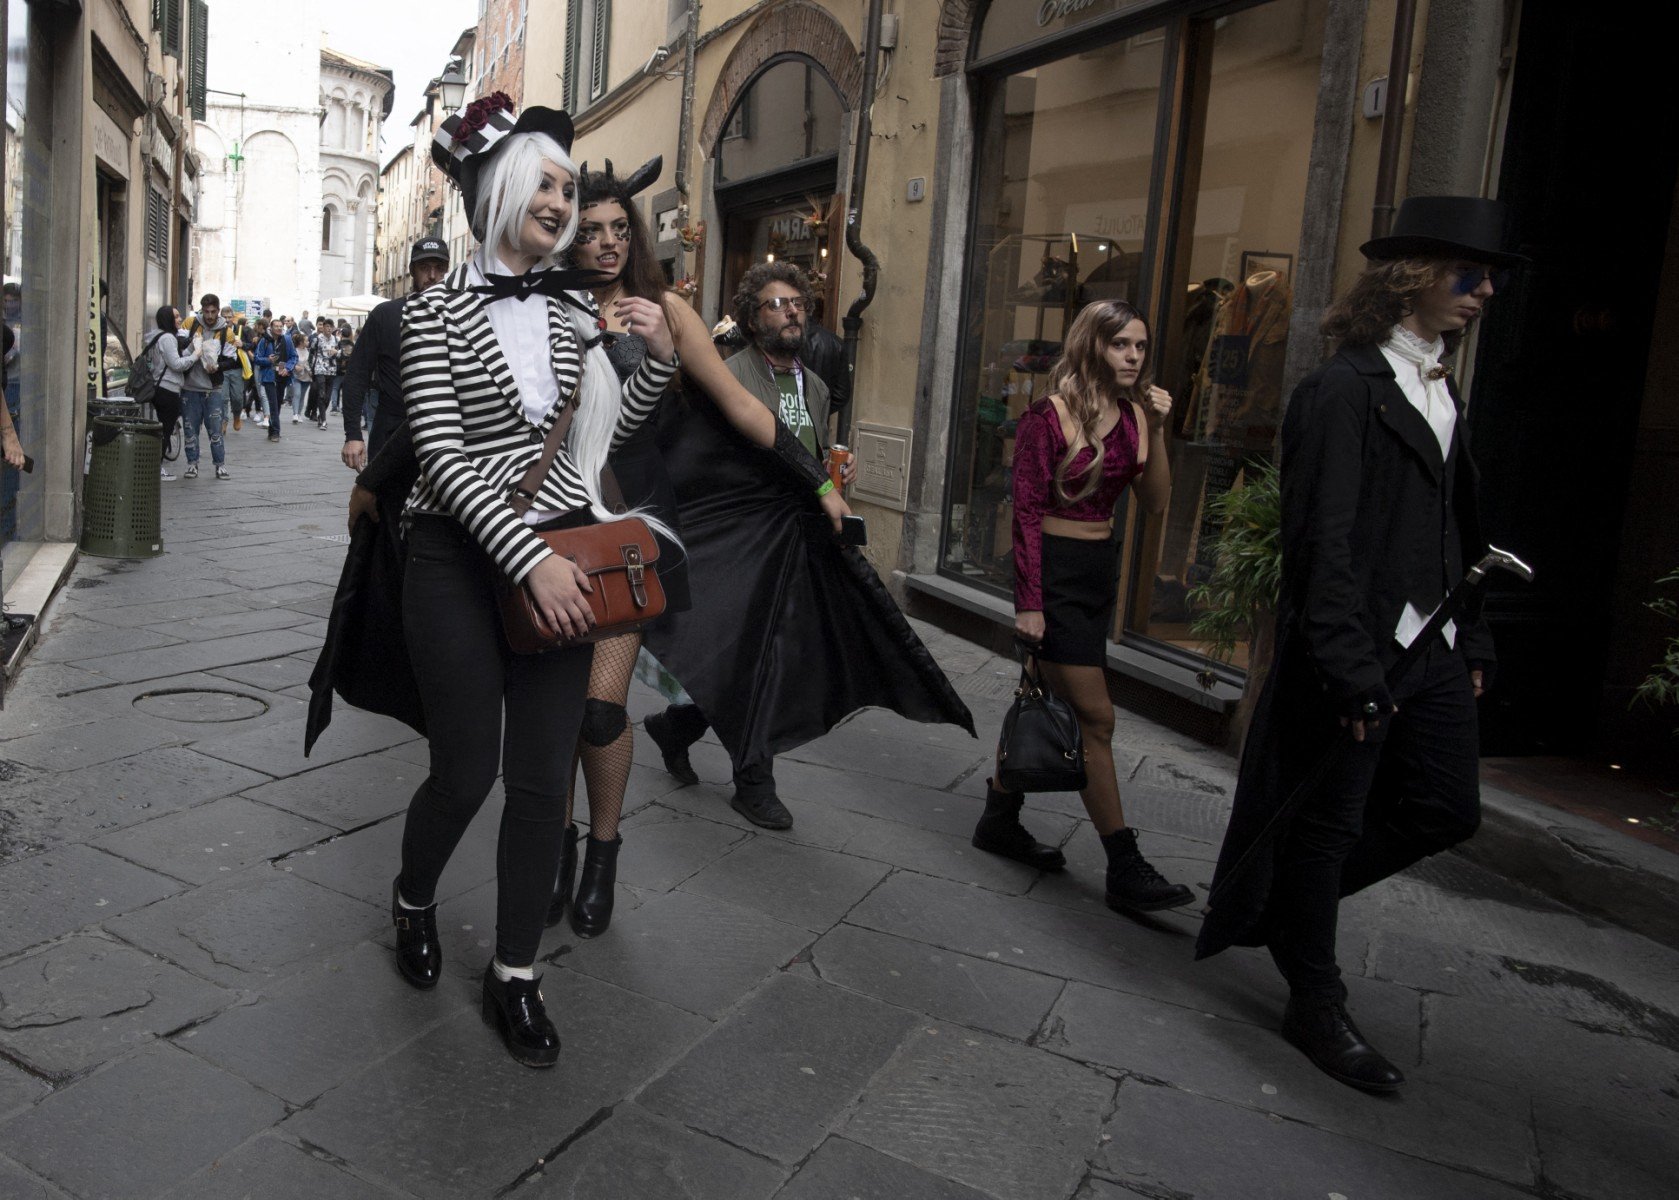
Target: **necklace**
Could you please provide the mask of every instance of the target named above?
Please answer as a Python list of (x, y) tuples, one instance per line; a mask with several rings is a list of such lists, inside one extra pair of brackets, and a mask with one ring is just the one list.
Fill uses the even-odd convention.
[(623, 284), (621, 279), (615, 282), (612, 294), (604, 299), (597, 297), (596, 301), (599, 312), (597, 323), (599, 330), (603, 332), (607, 331), (608, 326), (605, 314), (608, 304), (616, 302), (621, 296), (623, 289)]

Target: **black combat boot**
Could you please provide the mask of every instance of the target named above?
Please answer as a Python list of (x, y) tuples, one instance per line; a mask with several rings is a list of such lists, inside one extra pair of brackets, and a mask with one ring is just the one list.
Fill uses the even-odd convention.
[(1106, 903), (1114, 911), (1151, 912), (1188, 905), (1195, 899), (1193, 891), (1184, 885), (1170, 883), (1142, 856), (1137, 846), (1137, 831), (1126, 827), (1100, 837), (1108, 860), (1106, 877)]
[(610, 841), (597, 840), (592, 834), (587, 839), (580, 881), (571, 914), (571, 929), (581, 938), (592, 938), (606, 931), (610, 923), (614, 903), (617, 859), (622, 840), (621, 835)]
[(1011, 859), (1042, 871), (1059, 871), (1065, 867), (1065, 856), (1059, 848), (1040, 843), (1021, 825), (1020, 816), (1024, 803), (1023, 793), (999, 791), (988, 778), (984, 812), (976, 826), (972, 838), (972, 845), (976, 848)]

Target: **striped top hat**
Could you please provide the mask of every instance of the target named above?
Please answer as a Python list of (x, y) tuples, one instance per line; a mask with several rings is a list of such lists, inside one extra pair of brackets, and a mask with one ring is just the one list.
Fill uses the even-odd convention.
[(517, 133), (546, 133), (569, 155), (574, 136), (573, 121), (567, 112), (535, 105), (516, 115), (514, 102), (505, 93), (498, 91), (474, 101), (444, 120), (439, 127), (432, 144), (432, 160), (460, 188), (469, 220), (476, 209), (478, 176), (497, 148), (511, 135)]

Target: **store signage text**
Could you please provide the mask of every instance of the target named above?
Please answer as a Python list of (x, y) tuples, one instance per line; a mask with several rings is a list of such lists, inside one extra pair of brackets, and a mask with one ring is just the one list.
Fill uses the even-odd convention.
[(1043, 0), (1038, 15), (1037, 22), (1040, 27), (1046, 26), (1053, 21), (1065, 18), (1083, 11), (1093, 6), (1098, 0)]

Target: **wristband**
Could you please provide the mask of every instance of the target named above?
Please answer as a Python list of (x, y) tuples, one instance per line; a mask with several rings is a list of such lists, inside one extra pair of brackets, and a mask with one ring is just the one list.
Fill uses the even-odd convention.
[(820, 498), (826, 496), (834, 490), (834, 482), (830, 479), (827, 480), (816, 490), (815, 495)]

